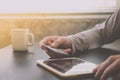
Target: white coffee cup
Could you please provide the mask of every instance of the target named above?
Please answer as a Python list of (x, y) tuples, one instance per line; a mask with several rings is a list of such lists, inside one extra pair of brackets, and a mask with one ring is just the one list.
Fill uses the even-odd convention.
[[(12, 29), (11, 32), (11, 38), (13, 51), (27, 51), (28, 50), (28, 46), (30, 46), (34, 44), (34, 38), (33, 34), (29, 32), (29, 29)], [(31, 39), (31, 40), (30, 41), (30, 39)]]

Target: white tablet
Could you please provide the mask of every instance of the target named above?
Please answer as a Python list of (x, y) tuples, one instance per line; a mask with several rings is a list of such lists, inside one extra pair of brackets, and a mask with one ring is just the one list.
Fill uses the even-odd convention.
[(81, 76), (79, 77), (87, 76), (85, 77), (93, 76), (93, 70), (96, 66), (96, 64), (83, 60), (79, 58), (72, 57), (70, 58), (62, 58), (56, 59), (42, 60), (37, 60), (37, 64), (43, 67), (52, 72), (61, 77), (67, 77), (65, 78), (70, 77)]

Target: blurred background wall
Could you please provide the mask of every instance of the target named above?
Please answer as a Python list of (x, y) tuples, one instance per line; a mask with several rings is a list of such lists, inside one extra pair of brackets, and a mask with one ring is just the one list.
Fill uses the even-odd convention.
[(74, 34), (78, 32), (80, 32), (87, 29), (94, 27), (97, 23), (100, 23), (104, 21), (106, 19), (80, 19), (76, 18), (78, 19), (0, 19), (0, 48), (4, 47), (4, 46), (9, 44), (10, 42), (11, 44), (11, 34), (10, 36), (11, 32), (10, 33), (11, 29), (16, 28), (28, 28), (30, 29), (30, 33), (31, 32), (34, 34), (36, 42), (37, 41), (38, 41), (45, 37), (45, 36), (56, 35), (64, 36)]

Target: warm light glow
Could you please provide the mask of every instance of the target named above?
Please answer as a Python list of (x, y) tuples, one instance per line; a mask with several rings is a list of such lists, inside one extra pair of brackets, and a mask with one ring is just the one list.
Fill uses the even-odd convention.
[[(81, 15), (78, 13), (92, 12), (99, 12), (99, 13), (104, 11), (108, 12), (115, 9), (116, 5), (116, 0), (0, 0), (0, 35), (0, 48), (10, 43), (10, 30), (13, 28), (30, 28), (30, 29), (35, 35), (36, 39), (38, 39), (47, 36), (45, 35), (50, 35), (54, 34), (58, 35), (63, 34), (71, 33), (73, 32), (71, 31), (76, 32), (72, 30), (74, 30), (78, 31), (78, 30), (80, 27), (77, 25), (81, 24), (79, 21), (87, 19), (87, 20), (91, 21), (91, 19), (103, 19), (109, 16), (108, 14), (106, 15)], [(50, 19), (54, 19), (55, 22), (51, 22), (53, 21)], [(74, 28), (74, 26), (77, 26), (79, 27), (78, 28)], [(76, 22), (73, 21), (73, 22), (70, 20), (75, 20)], [(83, 23), (84, 25), (88, 23)], [(49, 14), (49, 13), (53, 13), (54, 14)], [(60, 13), (61, 14), (58, 14), (56, 13)], [(69, 19), (68, 21), (66, 20)], [(85, 25), (84, 27), (86, 27)], [(47, 14), (44, 14), (45, 13)], [(72, 13), (74, 14), (71, 14)], [(61, 20), (58, 20), (59, 19)], [(59, 22), (60, 21), (62, 22)], [(64, 27), (61, 27), (62, 26)], [(65, 30), (67, 31), (64, 31)]]
[(79, 12), (86, 12), (93, 11), (108, 10), (115, 8), (116, 4), (116, 1), (114, 0), (1, 0), (0, 3), (0, 13), (65, 13), (74, 12), (72, 13)]

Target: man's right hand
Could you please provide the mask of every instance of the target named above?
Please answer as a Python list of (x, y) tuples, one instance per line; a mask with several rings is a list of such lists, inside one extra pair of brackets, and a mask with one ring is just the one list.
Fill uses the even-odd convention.
[(69, 54), (70, 53), (72, 52), (72, 44), (70, 40), (66, 37), (56, 36), (49, 36), (47, 37), (46, 37), (42, 40), (39, 42), (41, 48), (47, 52), (47, 53), (50, 52), (46, 49), (45, 48), (43, 45), (44, 44), (48, 45), (54, 48), (63, 49), (61, 50)]

